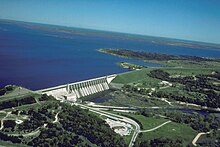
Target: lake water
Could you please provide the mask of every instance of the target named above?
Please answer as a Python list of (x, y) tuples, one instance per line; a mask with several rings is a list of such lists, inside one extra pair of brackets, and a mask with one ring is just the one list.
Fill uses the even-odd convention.
[(120, 48), (153, 52), (182, 55), (193, 55), (207, 57), (220, 57), (220, 50), (200, 49), (195, 49), (183, 47), (162, 45), (153, 43), (111, 38), (107, 37), (103, 37), (75, 34), (60, 33), (28, 28), (21, 25), (11, 24), (5, 24), (0, 21), (0, 87), (10, 84), (20, 85), (35, 90), (72, 82), (83, 80), (115, 73), (121, 73), (128, 70), (124, 69), (116, 65), (116, 62), (123, 62), (140, 63), (141, 65), (154, 66), (161, 66), (157, 64), (143, 63), (142, 61), (125, 59), (95, 51), (100, 48)]

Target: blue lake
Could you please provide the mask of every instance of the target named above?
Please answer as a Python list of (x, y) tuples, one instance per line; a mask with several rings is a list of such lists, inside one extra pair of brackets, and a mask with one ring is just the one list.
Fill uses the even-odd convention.
[(72, 82), (83, 80), (115, 73), (120, 73), (128, 71), (116, 65), (116, 62), (125, 62), (123, 61), (149, 66), (161, 66), (157, 64), (145, 63), (141, 62), (143, 61), (126, 59), (125, 59), (95, 51), (100, 48), (120, 48), (145, 51), (181, 55), (193, 55), (207, 57), (220, 57), (220, 50), (200, 49), (195, 49), (183, 47), (164, 45), (146, 42), (142, 42), (133, 40), (118, 39), (106, 37), (89, 36), (77, 34), (70, 34), (54, 32), (28, 28), (21, 25), (0, 23), (0, 87), (10, 84), (20, 85), (35, 90)]

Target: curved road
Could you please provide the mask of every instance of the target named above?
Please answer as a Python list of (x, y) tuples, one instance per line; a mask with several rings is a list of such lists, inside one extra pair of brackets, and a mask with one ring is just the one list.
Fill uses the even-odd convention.
[[(79, 104), (75, 104), (78, 105), (82, 108), (85, 109), (89, 109), (89, 111), (93, 111), (91, 112), (97, 113), (101, 115), (106, 116), (113, 119), (125, 122), (130, 124), (134, 126), (135, 126), (134, 132), (130, 141), (129, 146), (130, 147), (132, 147), (134, 144), (137, 137), (140, 132), (148, 132), (153, 131), (160, 128), (161, 127), (171, 122), (171, 121), (164, 122), (164, 123), (154, 128), (147, 130), (140, 130), (140, 127), (138, 123), (131, 119), (124, 116), (119, 115), (115, 114), (100, 110), (101, 109), (104, 107), (99, 107), (99, 105), (94, 105), (91, 107), (85, 105)], [(108, 107), (112, 108), (112, 106), (110, 106)], [(106, 109), (108, 106), (105, 106)], [(115, 109), (116, 107), (113, 106)], [(119, 109), (121, 109), (120, 107)], [(95, 107), (96, 106), (98, 107)]]
[(88, 110), (105, 116), (121, 121), (128, 123), (134, 126), (135, 126), (134, 132), (132, 136), (131, 140), (129, 144), (129, 147), (132, 147), (133, 146), (135, 141), (137, 137), (139, 132), (140, 132), (140, 127), (138, 123), (131, 119), (120, 115), (114, 114), (100, 110), (96, 108), (94, 108), (80, 104), (76, 104), (78, 105), (82, 108), (86, 109), (90, 109)]

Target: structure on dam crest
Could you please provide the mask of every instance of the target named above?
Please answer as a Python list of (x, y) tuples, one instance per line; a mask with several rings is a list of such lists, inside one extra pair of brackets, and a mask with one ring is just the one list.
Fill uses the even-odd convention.
[(68, 101), (73, 101), (75, 102), (78, 98), (86, 96), (103, 91), (104, 91), (109, 89), (109, 85), (113, 79), (118, 75), (115, 74), (113, 75), (112, 75), (96, 78), (78, 82), (72, 83), (67, 84), (54, 87), (40, 90), (37, 92), (41, 92), (41, 93), (54, 96), (55, 98), (60, 100), (65, 99), (70, 100)]

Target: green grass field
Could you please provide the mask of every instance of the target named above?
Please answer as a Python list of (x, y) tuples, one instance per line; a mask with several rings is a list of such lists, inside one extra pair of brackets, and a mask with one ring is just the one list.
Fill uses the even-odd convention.
[(168, 124), (167, 124), (160, 128), (154, 131), (150, 132), (145, 132), (141, 138), (137, 138), (140, 140), (148, 140), (156, 138), (166, 137), (172, 139), (182, 139), (184, 146), (188, 145), (186, 144), (191, 144), (192, 140), (193, 140), (197, 133), (197, 132), (190, 127), (184, 124), (174, 123), (176, 122), (172, 122)]
[(120, 74), (111, 82), (115, 83), (119, 83), (126, 84), (136, 82), (142, 79), (146, 78), (146, 74), (149, 73), (149, 69), (141, 69), (143, 70), (131, 71), (133, 72), (128, 72), (121, 74)]
[(112, 81), (113, 85), (114, 83), (123, 84), (133, 84), (139, 87), (144, 88), (150, 88), (157, 87), (159, 82), (161, 82), (161, 80), (154, 78), (148, 76), (149, 72), (155, 68), (145, 68), (145, 69), (129, 72), (121, 74), (120, 74)]

